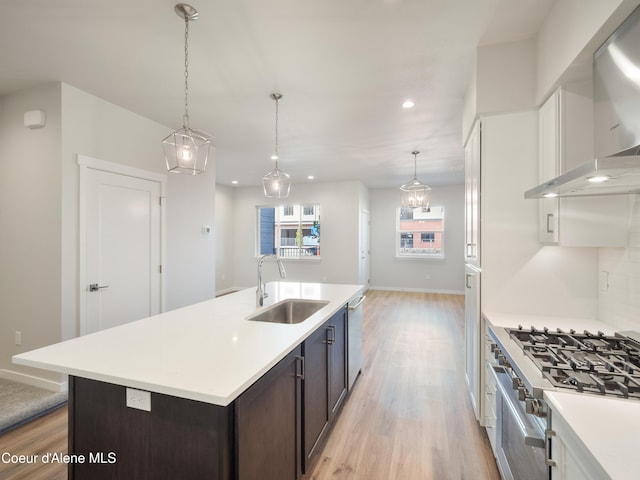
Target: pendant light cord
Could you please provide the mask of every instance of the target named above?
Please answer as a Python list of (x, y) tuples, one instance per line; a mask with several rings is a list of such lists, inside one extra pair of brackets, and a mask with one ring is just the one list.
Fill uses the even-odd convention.
[(417, 154), (419, 154), (419, 152), (417, 151), (413, 151), (415, 152), (412, 152), (414, 156), (414, 180), (417, 180)]
[(279, 114), (279, 99), (276, 95), (275, 100), (276, 105), (275, 128), (275, 158), (276, 156), (275, 163), (275, 169), (277, 172), (278, 168), (279, 153), (278, 148), (278, 136)]
[(183, 123), (185, 128), (188, 127), (189, 122), (188, 105), (188, 91), (189, 87), (188, 82), (188, 76), (189, 78), (188, 69), (189, 64), (188, 61), (188, 48), (189, 26), (189, 20), (187, 16), (185, 16), (185, 44), (184, 51), (185, 57), (184, 64), (185, 68), (184, 77), (184, 112)]

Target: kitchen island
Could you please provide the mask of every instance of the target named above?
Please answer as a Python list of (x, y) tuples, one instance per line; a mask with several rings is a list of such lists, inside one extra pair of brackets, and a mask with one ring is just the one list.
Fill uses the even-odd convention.
[[(287, 282), (268, 283), (264, 308), (286, 299), (322, 300), (328, 303), (303, 322), (296, 324), (277, 324), (246, 320), (257, 311), (253, 288), (15, 356), (14, 363), (55, 371), (69, 375), (69, 455), (76, 455), (69, 468), (70, 478), (270, 478), (299, 478), (315, 454), (346, 394), (347, 344), (346, 339), (347, 303), (361, 293), (362, 286)], [(326, 396), (325, 402), (311, 402)]]

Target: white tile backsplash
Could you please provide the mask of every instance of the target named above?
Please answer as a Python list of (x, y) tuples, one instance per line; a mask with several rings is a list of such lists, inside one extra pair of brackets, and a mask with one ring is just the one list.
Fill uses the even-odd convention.
[[(598, 248), (599, 280), (599, 307), (598, 318), (621, 329), (633, 329), (640, 330), (640, 195), (634, 195), (629, 197), (629, 235), (627, 248)], [(603, 277), (608, 277), (608, 288), (603, 288)]]

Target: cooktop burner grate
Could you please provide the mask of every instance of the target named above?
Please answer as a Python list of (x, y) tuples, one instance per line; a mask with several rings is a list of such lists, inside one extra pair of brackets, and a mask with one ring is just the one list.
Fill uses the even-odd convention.
[(613, 395), (626, 398), (640, 398), (640, 343), (627, 337), (618, 335), (608, 336), (600, 332), (593, 334), (587, 331), (579, 334), (573, 330), (566, 332), (559, 329), (552, 331), (548, 329), (539, 330), (534, 327), (527, 329), (507, 329), (510, 335), (553, 385), (577, 391), (605, 395)]

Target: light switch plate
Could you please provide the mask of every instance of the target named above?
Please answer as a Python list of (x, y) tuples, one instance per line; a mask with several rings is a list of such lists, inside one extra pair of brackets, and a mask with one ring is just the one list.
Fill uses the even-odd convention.
[(128, 407), (146, 411), (151, 411), (151, 401), (150, 392), (130, 388), (126, 388), (126, 406)]

